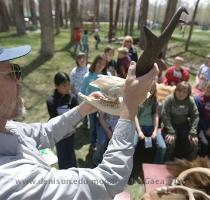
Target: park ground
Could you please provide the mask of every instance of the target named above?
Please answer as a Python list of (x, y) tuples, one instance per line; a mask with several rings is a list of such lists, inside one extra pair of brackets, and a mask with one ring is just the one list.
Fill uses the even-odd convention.
[[(49, 117), (48, 115), (45, 100), (52, 93), (54, 85), (53, 80), (54, 74), (59, 71), (63, 71), (70, 74), (71, 70), (75, 65), (75, 62), (71, 53), (70, 53), (68, 44), (70, 36), (69, 29), (62, 29), (60, 34), (55, 36), (55, 55), (51, 58), (44, 58), (39, 56), (40, 42), (40, 31), (27, 32), (27, 34), (22, 36), (15, 36), (15, 30), (11, 30), (10, 32), (0, 33), (0, 46), (9, 47), (27, 44), (32, 45), (32, 52), (27, 56), (14, 61), (22, 66), (23, 72), (22, 89), (21, 93), (25, 100), (25, 104), (27, 111), (26, 115), (22, 118), (17, 120), (31, 123), (32, 122), (47, 122)], [(194, 69), (198, 69), (200, 64), (205, 61), (205, 56), (210, 53), (210, 31), (203, 31), (196, 27), (193, 33), (190, 47), (188, 52), (184, 52), (185, 41), (188, 34), (188, 32), (185, 33), (185, 37), (183, 37), (179, 29), (176, 30), (168, 46), (167, 61), (170, 63), (173, 57), (177, 55), (184, 57), (186, 66), (191, 67)], [(76, 142), (75, 146), (77, 159), (78, 161), (79, 167), (91, 167), (91, 152), (89, 151), (88, 136), (87, 128), (79, 127), (76, 136)], [(99, 45), (99, 50), (95, 50), (94, 44), (95, 42), (92, 34), (89, 39), (90, 42), (90, 52), (88, 61), (91, 62), (97, 54), (102, 53), (106, 46), (111, 46), (116, 49), (122, 44), (118, 43), (107, 43), (105, 37), (107, 34), (108, 27), (103, 24), (100, 34), (103, 42)], [(136, 182), (132, 185), (129, 185), (126, 189), (132, 195), (132, 199), (137, 199), (144, 193), (144, 186)], [(159, 30), (154, 30), (155, 35), (159, 35)], [(123, 36), (122, 32), (118, 31), (118, 37)], [(191, 74), (191, 80), (192, 84), (194, 80), (194, 75)], [(139, 31), (136, 30), (134, 35), (138, 37)], [(143, 52), (139, 49), (139, 55)], [(115, 51), (115, 59), (117, 55), (117, 51)]]

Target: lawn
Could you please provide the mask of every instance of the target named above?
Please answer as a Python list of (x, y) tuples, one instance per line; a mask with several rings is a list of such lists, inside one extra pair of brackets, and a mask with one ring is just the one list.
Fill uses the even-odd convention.
[[(69, 40), (70, 34), (68, 29), (62, 29), (60, 34), (55, 37), (55, 55), (51, 58), (43, 58), (39, 56), (40, 40), (40, 31), (29, 32), (25, 35), (20, 37), (15, 35), (15, 31), (13, 28), (10, 32), (4, 33), (0, 33), (0, 45), (2, 46), (9, 47), (26, 44), (30, 44), (32, 47), (32, 52), (26, 57), (15, 60), (15, 62), (21, 65), (23, 69), (22, 91), (22, 95), (24, 98), (27, 111), (25, 117), (18, 120), (28, 122), (46, 122), (49, 118), (45, 102), (46, 98), (52, 93), (54, 85), (53, 84), (53, 78), (55, 73), (59, 71), (63, 71), (69, 74), (71, 70), (75, 65), (75, 62), (70, 53), (67, 47)], [(186, 35), (184, 39), (177, 28), (169, 44), (168, 58), (172, 57), (179, 54), (185, 58), (187, 65), (191, 65), (198, 67), (205, 59), (205, 55), (207, 55), (210, 47), (210, 33), (206, 31), (195, 30), (193, 34), (192, 41), (189, 52), (183, 52), (185, 39), (186, 40)], [(91, 167), (91, 152), (89, 152), (88, 135), (87, 129), (80, 127), (76, 136), (76, 153), (78, 161), (80, 167)], [(107, 26), (103, 24), (101, 31), (102, 42), (99, 48), (101, 49), (96, 51), (94, 47), (94, 39), (92, 35), (90, 37), (90, 46), (89, 63), (93, 60), (94, 56), (103, 52), (106, 45), (112, 46), (116, 48), (120, 46), (120, 44), (108, 44), (104, 39), (107, 33)], [(126, 188), (132, 195), (132, 199), (139, 199), (139, 197), (143, 192), (143, 186), (136, 183)], [(134, 35), (138, 36), (138, 30), (136, 30)], [(154, 31), (157, 35), (159, 30)], [(118, 36), (123, 33), (119, 31)], [(193, 75), (191, 81), (193, 81)]]

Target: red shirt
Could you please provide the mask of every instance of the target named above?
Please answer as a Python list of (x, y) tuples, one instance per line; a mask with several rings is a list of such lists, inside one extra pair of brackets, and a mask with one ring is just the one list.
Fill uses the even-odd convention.
[(76, 29), (74, 33), (74, 38), (75, 42), (78, 42), (79, 43), (81, 39), (81, 33), (80, 29)]
[(176, 85), (182, 81), (188, 81), (189, 79), (189, 71), (187, 69), (183, 68), (179, 69), (181, 70), (176, 70), (175, 66), (171, 66), (173, 67), (169, 67), (166, 72), (165, 77), (163, 81), (164, 84), (169, 85)]

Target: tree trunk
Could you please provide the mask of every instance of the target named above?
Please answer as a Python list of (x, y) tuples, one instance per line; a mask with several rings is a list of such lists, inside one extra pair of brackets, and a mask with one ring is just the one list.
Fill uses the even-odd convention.
[(55, 0), (55, 24), (56, 32), (55, 33), (56, 35), (60, 33), (60, 22), (61, 8), (61, 0)]
[(31, 15), (32, 24), (37, 27), (38, 23), (37, 19), (36, 6), (34, 0), (29, 0), (29, 3)]
[[(173, 16), (176, 10), (176, 8), (178, 0), (168, 0), (167, 6), (164, 19), (161, 29), (161, 32), (163, 32), (165, 28), (166, 27)], [(166, 56), (166, 54), (168, 43), (167, 43), (162, 50), (162, 54), (163, 52), (162, 56), (163, 60)]]
[(113, 29), (113, 3), (114, 1), (113, 0), (109, 0), (109, 28), (108, 41), (111, 42)]
[(135, 17), (136, 11), (135, 13), (136, 9), (136, 4), (137, 0), (133, 0), (132, 11), (131, 15), (130, 28), (130, 35), (133, 35), (133, 30), (135, 21)]
[(193, 30), (195, 20), (198, 8), (199, 2), (201, 0), (197, 0), (193, 14), (193, 16), (191, 22), (190, 29), (187, 41), (186, 40), (185, 51), (188, 51), (189, 45), (190, 43)]
[(70, 18), (71, 28), (70, 26), (71, 30), (70, 41), (70, 45), (72, 45), (74, 41), (74, 31), (75, 27), (79, 27), (80, 25), (78, 14), (78, 0), (71, 0), (70, 7)]
[(53, 24), (52, 13), (52, 9), (51, 0), (39, 0), (39, 11), (40, 17), (41, 35), (41, 50), (40, 52), (42, 56), (53, 56), (54, 54), (54, 39)]
[(68, 8), (67, 0), (65, 0), (64, 3), (64, 18), (65, 24), (65, 28), (68, 28), (69, 16), (68, 11), (69, 13)]
[(115, 37), (117, 32), (117, 27), (119, 16), (120, 6), (121, 0), (117, 0), (116, 10), (115, 15), (114, 27), (113, 27), (115, 31)]
[(81, 0), (80, 4), (79, 13), (78, 17), (79, 19), (80, 26), (82, 26), (83, 22), (83, 14), (84, 4), (83, 0)]
[(147, 0), (141, 0), (140, 7), (140, 16), (139, 20), (140, 30), (140, 42), (139, 44), (142, 49), (145, 49), (145, 39), (144, 26), (145, 26), (147, 21), (148, 11), (149, 1)]
[(63, 1), (61, 0), (61, 4), (60, 13), (60, 27), (64, 27), (64, 22), (63, 15), (64, 17), (63, 9), (63, 5), (62, 7)]
[(167, 6), (164, 19), (161, 29), (162, 32), (168, 24), (174, 14), (175, 13), (178, 0), (168, 0)]
[(121, 30), (125, 29), (124, 28), (124, 16), (122, 16), (121, 23)]
[(9, 31), (9, 20), (8, 16), (9, 16), (6, 5), (5, 4), (4, 0), (0, 0), (0, 32)]
[(16, 30), (18, 35), (22, 35), (25, 34), (25, 26), (24, 17), (23, 4), (23, 0), (13, 0), (13, 5), (15, 20)]
[(9, 11), (10, 21), (12, 26), (15, 26), (15, 18), (14, 14), (13, 3), (10, 3), (9, 6)]
[(120, 11), (121, 16), (120, 14), (122, 24), (121, 22), (121, 30), (124, 30), (125, 26), (125, 22), (126, 16), (125, 18), (126, 13), (125, 15), (125, 9), (127, 6), (127, 2), (124, 1), (126, 0), (123, 0), (121, 3), (121, 9), (120, 7), (121, 13)]
[(157, 6), (158, 0), (156, 0), (154, 8), (153, 19), (153, 26), (156, 22), (156, 18)]
[(126, 17), (125, 28), (124, 34), (125, 36), (128, 35), (128, 30), (130, 18), (131, 9), (132, 5), (132, 0), (128, 0), (128, 9)]
[[(140, 9), (142, 8), (139, 9), (138, 19), (137, 26), (138, 30), (140, 30), (140, 24), (141, 14), (141, 10)], [(141, 3), (140, 6), (141, 7)]]
[(99, 0), (95, 0), (94, 13), (94, 21), (98, 26), (99, 24), (99, 9), (100, 1)]

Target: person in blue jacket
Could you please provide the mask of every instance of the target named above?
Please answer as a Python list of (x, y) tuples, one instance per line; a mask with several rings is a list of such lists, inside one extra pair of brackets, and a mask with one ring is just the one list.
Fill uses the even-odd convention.
[[(86, 73), (83, 80), (81, 87), (81, 93), (85, 94), (83, 95), (88, 95), (95, 91), (99, 91), (99, 89), (88, 84), (97, 79), (99, 74), (110, 75), (112, 74), (108, 73), (107, 72), (107, 64), (106, 57), (103, 55), (97, 55), (94, 60), (89, 69), (89, 72)], [(96, 127), (98, 122), (97, 115), (98, 114), (94, 113), (89, 115), (90, 129), (90, 139), (91, 147), (94, 151), (96, 149), (97, 135)]]

